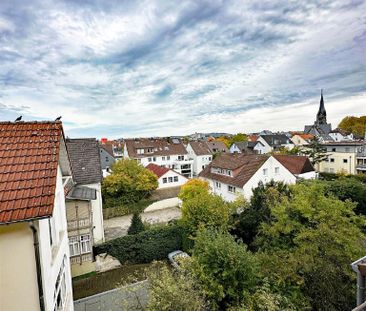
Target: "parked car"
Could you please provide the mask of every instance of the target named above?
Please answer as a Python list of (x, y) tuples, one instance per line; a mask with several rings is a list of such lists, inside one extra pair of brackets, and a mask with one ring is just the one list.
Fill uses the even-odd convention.
[(181, 260), (185, 258), (189, 258), (190, 256), (186, 253), (180, 250), (176, 250), (168, 254), (168, 258), (172, 266), (177, 269), (180, 269), (181, 264)]

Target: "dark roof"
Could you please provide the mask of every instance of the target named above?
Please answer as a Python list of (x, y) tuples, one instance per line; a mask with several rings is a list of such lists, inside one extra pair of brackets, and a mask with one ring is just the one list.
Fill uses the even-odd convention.
[[(214, 159), (198, 176), (219, 181), (228, 184), (242, 188), (258, 170), (267, 160), (270, 157), (267, 155), (262, 155), (230, 154), (224, 153)], [(233, 177), (232, 177), (211, 172), (211, 168), (219, 168), (228, 169), (233, 171)]]
[(202, 141), (193, 141), (189, 143), (193, 150), (196, 155), (208, 155), (212, 154), (212, 153), (207, 143), (208, 142)]
[(56, 180), (58, 168), (60, 149), (60, 142), (63, 136), (62, 126), (62, 122), (0, 122), (0, 223), (8, 223), (47, 217), (52, 217), (55, 198)]
[(88, 200), (95, 200), (96, 198), (96, 190), (88, 187), (82, 186), (76, 186), (71, 189), (67, 196), (68, 199)]
[(288, 155), (274, 155), (274, 158), (278, 160), (281, 164), (293, 174), (296, 175), (305, 173), (315, 171), (315, 170), (308, 157), (304, 156)]
[(216, 149), (220, 150), (218, 152), (229, 152), (228, 148), (227, 147), (223, 142), (217, 141), (210, 141), (212, 142), (207, 142), (207, 144), (212, 154), (213, 153), (217, 152), (216, 150)]
[(287, 144), (289, 143), (289, 139), (286, 135), (282, 134), (270, 134), (266, 135), (259, 135), (271, 146), (276, 146), (280, 145)]
[(110, 156), (114, 157), (113, 148), (112, 144), (100, 144), (100, 146), (99, 144), (100, 148), (104, 149)]
[(148, 169), (155, 174), (159, 178), (165, 174), (169, 171), (170, 171), (170, 169), (165, 167), (162, 167), (152, 163), (151, 163), (146, 166), (147, 170)]
[[(125, 142), (129, 157), (134, 158), (141, 158), (153, 156), (180, 155), (188, 154), (182, 142), (178, 140), (173, 141), (168, 139), (158, 138), (149, 139), (143, 138), (137, 139), (126, 139)], [(137, 149), (143, 149), (146, 151), (142, 154), (137, 154)], [(152, 152), (146, 153), (147, 148), (151, 148)]]
[(259, 142), (253, 141), (255, 142), (249, 141), (243, 141), (241, 142), (236, 142), (232, 144), (235, 144), (241, 151), (249, 149), (253, 149), (257, 143), (261, 143)]
[(100, 160), (100, 156), (98, 143), (95, 138), (71, 139), (67, 138), (66, 141), (68, 151), (71, 163), (73, 174), (73, 178), (76, 184), (85, 184), (100, 183), (103, 177)]

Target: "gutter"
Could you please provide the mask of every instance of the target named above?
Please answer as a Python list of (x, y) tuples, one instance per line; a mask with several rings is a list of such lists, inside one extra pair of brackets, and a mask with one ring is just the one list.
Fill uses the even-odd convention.
[(44, 300), (43, 286), (42, 279), (42, 274), (40, 258), (39, 245), (37, 230), (37, 229), (31, 221), (30, 225), (33, 235), (33, 241), (35, 258), (36, 262), (37, 280), (38, 289), (39, 297), (40, 311), (45, 311)]

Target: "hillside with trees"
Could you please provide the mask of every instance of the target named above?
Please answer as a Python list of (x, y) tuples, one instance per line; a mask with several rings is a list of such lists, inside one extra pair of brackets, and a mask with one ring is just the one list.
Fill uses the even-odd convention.
[(353, 116), (347, 116), (339, 123), (338, 128), (339, 128), (347, 132), (349, 132), (360, 137), (364, 137), (366, 130), (366, 116), (355, 117)]

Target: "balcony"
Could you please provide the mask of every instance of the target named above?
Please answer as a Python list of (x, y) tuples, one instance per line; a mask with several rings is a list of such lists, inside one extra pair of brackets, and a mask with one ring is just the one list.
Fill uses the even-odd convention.
[(357, 152), (356, 157), (359, 158), (366, 158), (366, 151), (360, 151), (362, 152)]
[(67, 222), (68, 230), (72, 230), (80, 228), (86, 228), (90, 227), (90, 223), (91, 223), (89, 218), (86, 218), (82, 219), (69, 221)]
[(357, 164), (356, 167), (357, 170), (366, 170), (366, 163), (362, 164)]

